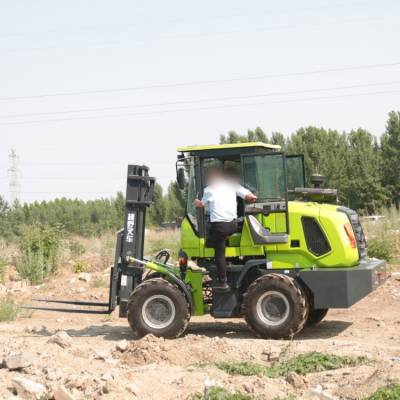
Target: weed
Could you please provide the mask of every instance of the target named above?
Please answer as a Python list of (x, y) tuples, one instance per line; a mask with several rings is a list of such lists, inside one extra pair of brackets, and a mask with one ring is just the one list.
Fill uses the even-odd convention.
[(249, 395), (238, 392), (231, 393), (224, 389), (219, 387), (214, 387), (209, 390), (206, 394), (196, 394), (192, 396), (192, 400), (254, 400), (255, 398)]
[(400, 384), (393, 384), (391, 385), (382, 387), (379, 389), (369, 397), (365, 400), (395, 400), (400, 399)]
[(309, 352), (295, 357), (287, 361), (278, 362), (269, 367), (259, 364), (249, 362), (233, 363), (224, 362), (215, 364), (217, 368), (223, 370), (229, 374), (234, 375), (242, 375), (246, 376), (257, 375), (264, 375), (273, 378), (281, 376), (285, 376), (290, 372), (295, 372), (302, 375), (309, 373), (341, 368), (349, 366), (354, 366), (367, 363), (368, 359), (365, 357), (359, 357), (341, 356), (316, 352)]
[(150, 255), (155, 255), (159, 251), (163, 249), (168, 249), (171, 251), (173, 259), (177, 259), (177, 256), (180, 248), (179, 231), (175, 230), (166, 229), (164, 230), (149, 230), (146, 234), (145, 244), (146, 248), (144, 253)]
[(21, 254), (17, 261), (16, 267), (20, 277), (28, 279), (32, 283), (38, 283), (56, 271), (60, 254), (61, 238), (61, 232), (58, 228), (48, 227), (41, 225), (35, 225), (23, 229), (19, 242), (19, 247)]
[(73, 257), (78, 257), (84, 254), (86, 251), (85, 247), (77, 240), (73, 239), (70, 239), (69, 244), (69, 249), (72, 256)]
[(395, 246), (393, 242), (390, 238), (386, 237), (374, 237), (367, 240), (368, 255), (371, 257), (387, 260), (385, 261), (390, 262), (394, 256), (395, 252)]
[(4, 259), (0, 257), (0, 284), (4, 283), (4, 279), (5, 269), (6, 263)]
[(83, 272), (87, 272), (89, 269), (89, 265), (83, 261), (76, 261), (73, 266), (73, 269), (74, 273), (78, 273), (76, 274)]
[(16, 319), (20, 312), (20, 308), (18, 307), (10, 296), (7, 296), (0, 300), (0, 322), (13, 321)]
[(108, 286), (108, 283), (103, 279), (99, 277), (95, 277), (91, 282), (91, 287), (94, 288), (103, 288)]

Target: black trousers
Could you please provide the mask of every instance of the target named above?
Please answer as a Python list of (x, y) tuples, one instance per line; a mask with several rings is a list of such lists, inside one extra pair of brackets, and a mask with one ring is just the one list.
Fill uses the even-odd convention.
[(237, 231), (237, 224), (235, 220), (230, 222), (211, 222), (211, 228), (210, 233), (214, 250), (215, 250), (215, 260), (217, 268), (218, 275), (218, 279), (222, 282), (226, 282), (227, 278), (225, 253), (226, 245), (226, 239), (231, 235)]

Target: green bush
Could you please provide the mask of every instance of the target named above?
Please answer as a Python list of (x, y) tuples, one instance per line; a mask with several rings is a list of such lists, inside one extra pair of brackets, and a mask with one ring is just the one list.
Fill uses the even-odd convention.
[(395, 247), (394, 243), (391, 239), (383, 237), (373, 237), (367, 240), (368, 256), (370, 257), (387, 260), (387, 263), (391, 261), (395, 253)]
[(72, 256), (73, 257), (78, 257), (84, 254), (86, 251), (85, 247), (78, 241), (74, 239), (71, 239), (69, 242), (69, 249)]
[(400, 399), (400, 384), (391, 384), (393, 385), (386, 386), (379, 389), (369, 397), (365, 400), (396, 400)]
[(8, 296), (0, 300), (0, 322), (14, 321), (17, 317), (20, 311), (19, 307), (16, 305), (11, 297)]
[(19, 241), (19, 247), (21, 255), (17, 261), (16, 267), (19, 274), (22, 278), (28, 279), (32, 283), (38, 283), (56, 271), (58, 264), (60, 253), (62, 234), (59, 228), (40, 225), (34, 225), (30, 227), (23, 228)]

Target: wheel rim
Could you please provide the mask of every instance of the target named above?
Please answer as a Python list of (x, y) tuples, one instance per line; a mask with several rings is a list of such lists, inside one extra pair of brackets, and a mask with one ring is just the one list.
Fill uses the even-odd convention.
[(172, 300), (168, 297), (164, 295), (153, 295), (146, 300), (143, 305), (142, 310), (142, 316), (145, 323), (150, 327), (154, 329), (161, 329), (165, 328), (171, 324), (175, 317), (176, 313), (175, 305)]
[(279, 292), (275, 291), (267, 291), (258, 299), (256, 309), (258, 318), (265, 324), (269, 326), (275, 326), (280, 325), (285, 322), (289, 315), (290, 310), (290, 306), (288, 300), (285, 295)]

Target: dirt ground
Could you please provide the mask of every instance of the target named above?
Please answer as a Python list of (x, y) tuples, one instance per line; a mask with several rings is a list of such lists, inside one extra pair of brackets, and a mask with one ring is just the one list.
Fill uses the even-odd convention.
[[(50, 395), (61, 386), (68, 390), (72, 399), (151, 399), (164, 400), (190, 399), (193, 393), (202, 393), (207, 386), (217, 384), (228, 390), (238, 390), (260, 399), (285, 399), (291, 393), (295, 399), (309, 398), (310, 389), (317, 388), (329, 397), (318, 397), (337, 399), (362, 399), (383, 385), (400, 379), (400, 273), (395, 272), (389, 280), (375, 292), (348, 310), (331, 310), (324, 321), (316, 327), (307, 328), (292, 341), (278, 341), (257, 339), (242, 320), (215, 320), (210, 317), (192, 318), (188, 334), (182, 338), (174, 340), (163, 340), (151, 336), (134, 342), (126, 320), (121, 320), (116, 316), (65, 314), (50, 312), (36, 311), (28, 318), (20, 318), (13, 322), (0, 324), (0, 357), (4, 358), (14, 353), (24, 353), (29, 359), (31, 365), (20, 370), (12, 371), (7, 368), (0, 368), (0, 399), (18, 399), (13, 393), (13, 378), (23, 377), (44, 385)], [(269, 365), (271, 354), (282, 360), (306, 352), (315, 350), (326, 353), (366, 356), (372, 360), (368, 365), (310, 374), (299, 384), (290, 383), (284, 378), (271, 379), (259, 376), (232, 376), (214, 367), (198, 365), (221, 361), (250, 361)], [(107, 288), (93, 288), (91, 282), (82, 281), (70, 273), (39, 287), (15, 289), (14, 295), (26, 299), (38, 296), (60, 298), (100, 300), (107, 298)], [(71, 338), (64, 347), (52, 342), (52, 336), (58, 331), (65, 331)], [(92, 282), (96, 274), (89, 274)]]

